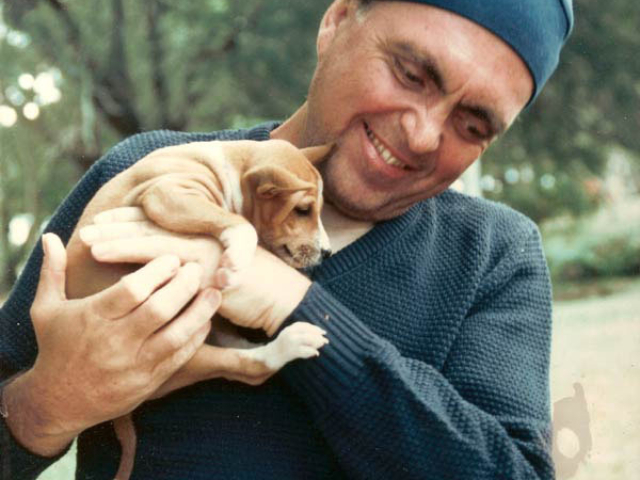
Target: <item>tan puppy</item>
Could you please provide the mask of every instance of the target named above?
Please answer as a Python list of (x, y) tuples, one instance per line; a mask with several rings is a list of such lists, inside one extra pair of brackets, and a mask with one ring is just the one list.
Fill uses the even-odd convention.
[[(165, 229), (184, 234), (211, 235), (220, 241), (224, 249), (214, 283), (219, 288), (226, 288), (238, 283), (244, 270), (249, 267), (258, 242), (292, 266), (298, 268), (312, 266), (330, 253), (328, 238), (319, 218), (322, 202), (322, 179), (313, 165), (329, 154), (329, 145), (299, 150), (284, 140), (269, 141), (199, 142), (154, 151), (104, 185), (87, 206), (67, 246), (68, 262), (66, 291), (69, 298), (82, 298), (107, 288), (138, 267), (130, 265), (99, 263), (93, 259), (89, 248), (80, 235), (81, 228), (92, 223), (95, 216), (103, 211), (124, 206), (140, 206), (151, 220)], [(291, 360), (316, 356), (327, 341), (322, 330), (308, 323), (298, 322), (283, 330), (275, 341), (259, 346), (242, 339), (232, 325), (215, 320), (209, 342), (219, 346), (210, 349), (209, 356), (215, 366), (210, 378), (220, 377), (252, 384), (262, 383)], [(131, 476), (136, 445), (135, 431), (130, 414), (115, 420), (114, 425), (122, 447), (122, 460), (115, 479), (124, 480)]]
[(93, 218), (102, 211), (123, 206), (141, 206), (149, 218), (163, 228), (180, 233), (211, 235), (220, 240), (225, 249), (216, 279), (219, 289), (236, 284), (241, 271), (250, 264), (259, 236), (261, 245), (298, 269), (318, 263), (329, 250), (329, 242), (319, 218), (322, 201), (322, 179), (312, 164), (325, 157), (330, 147), (321, 146), (299, 150), (287, 142), (278, 139), (262, 142), (247, 141), (225, 142), (197, 142), (180, 146), (163, 148), (153, 152), (104, 185), (87, 206), (68, 244), (69, 268), (67, 294), (72, 298), (82, 298), (114, 284), (125, 274), (133, 271), (131, 266), (102, 264), (93, 260), (89, 251), (79, 237), (78, 229), (93, 222)]

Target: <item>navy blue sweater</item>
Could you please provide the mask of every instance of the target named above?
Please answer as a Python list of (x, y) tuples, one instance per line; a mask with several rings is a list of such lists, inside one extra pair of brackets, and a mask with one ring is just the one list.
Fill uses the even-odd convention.
[[(262, 386), (254, 387), (222, 380), (206, 381), (142, 405), (134, 414), (139, 440), (133, 479), (208, 479), (212, 478), (281, 479), (375, 478), (384, 479), (553, 479), (553, 469), (548, 446), (550, 427), (548, 379), (551, 320), (550, 285), (537, 227), (525, 217), (501, 205), (448, 191), (418, 204), (396, 219), (384, 222), (310, 272), (314, 285), (288, 321), (307, 320), (327, 330), (330, 342), (316, 359), (293, 362)], [(47, 229), (67, 240), (86, 203), (103, 183), (151, 151), (165, 145), (216, 139), (267, 139), (273, 123), (248, 130), (190, 134), (163, 131), (142, 134), (123, 141), (92, 167), (54, 216)], [(32, 364), (38, 351), (29, 315), (41, 261), (41, 248), (37, 247), (0, 315), (0, 373), (3, 378)], [(85, 431), (78, 439), (78, 479), (111, 479), (117, 468), (120, 450), (110, 422)], [(53, 461), (28, 453), (13, 440), (4, 423), (0, 422), (3, 441), (0, 460), (5, 479), (32, 479)]]

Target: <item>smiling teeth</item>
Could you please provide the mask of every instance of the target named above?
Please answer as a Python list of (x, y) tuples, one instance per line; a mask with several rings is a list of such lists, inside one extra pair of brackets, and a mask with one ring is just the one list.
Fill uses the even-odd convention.
[(365, 124), (365, 130), (368, 137), (371, 141), (375, 148), (382, 158), (386, 164), (399, 168), (406, 170), (410, 169), (395, 157), (380, 141), (370, 129)]

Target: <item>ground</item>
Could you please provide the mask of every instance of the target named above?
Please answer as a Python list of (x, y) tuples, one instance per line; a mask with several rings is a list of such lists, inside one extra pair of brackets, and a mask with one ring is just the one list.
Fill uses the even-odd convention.
[[(636, 478), (640, 469), (640, 403), (637, 398), (640, 391), (640, 281), (636, 280), (610, 296), (555, 302), (551, 371), (551, 393), (553, 402), (568, 397), (574, 397), (574, 382), (582, 385), (589, 415), (592, 440), (592, 451), (572, 478), (576, 480), (631, 480)], [(567, 442), (566, 449), (571, 450), (571, 442)]]
[[(615, 292), (603, 297), (597, 296), (574, 300), (555, 301), (554, 310), (554, 324), (551, 367), (551, 393), (552, 403), (575, 396), (574, 384), (580, 384), (584, 392), (592, 442), (591, 454), (578, 467), (577, 471), (558, 475), (558, 480), (572, 479), (579, 480), (631, 480), (636, 478), (640, 469), (640, 403), (637, 399), (640, 389), (640, 279), (632, 282), (616, 283)], [(73, 478), (73, 456), (69, 455), (42, 475), (39, 480), (64, 480)], [(578, 450), (577, 436), (565, 431), (559, 438), (558, 446), (565, 456), (573, 456)]]

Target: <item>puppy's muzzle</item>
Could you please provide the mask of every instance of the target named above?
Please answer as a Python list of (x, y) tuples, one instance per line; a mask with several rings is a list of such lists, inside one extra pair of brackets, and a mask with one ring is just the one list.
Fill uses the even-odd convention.
[(328, 258), (331, 254), (331, 250), (327, 249), (320, 249), (317, 245), (309, 244), (299, 244), (289, 243), (282, 246), (286, 256), (281, 258), (287, 263), (295, 268), (303, 268), (312, 267), (320, 263), (324, 259)]

